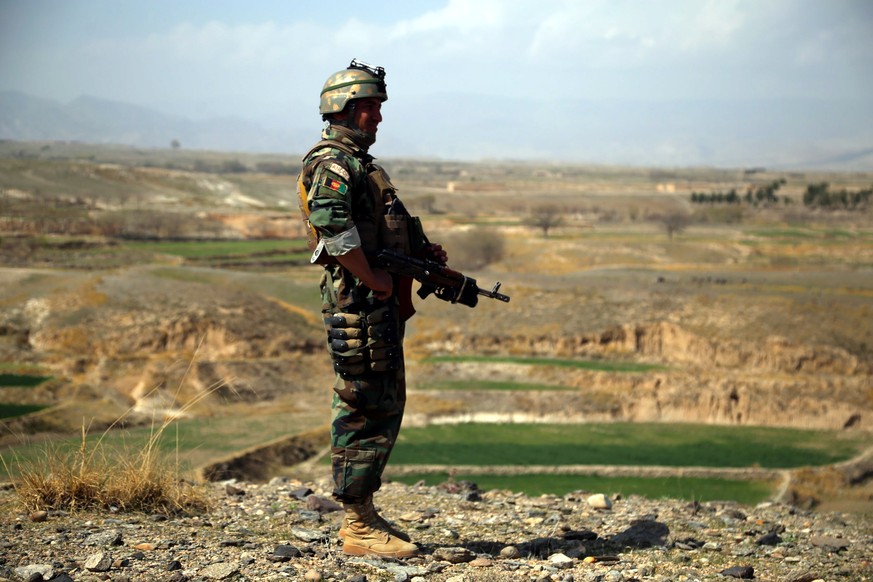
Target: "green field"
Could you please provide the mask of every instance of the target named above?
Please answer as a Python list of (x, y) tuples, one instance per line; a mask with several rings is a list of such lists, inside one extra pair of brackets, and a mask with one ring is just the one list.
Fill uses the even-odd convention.
[(460, 390), (483, 391), (538, 391), (567, 390), (576, 390), (576, 388), (567, 386), (545, 384), (476, 380), (469, 381), (447, 381), (422, 384), (416, 387), (419, 390), (430, 391), (455, 391)]
[(27, 404), (18, 404), (0, 403), (0, 419), (26, 415), (47, 408), (47, 406)]
[(618, 372), (644, 372), (656, 370), (666, 370), (664, 366), (631, 362), (560, 359), (556, 358), (514, 357), (480, 356), (435, 356), (424, 359), (424, 363), (504, 363), (535, 366), (551, 366), (577, 368), (595, 371)]
[[(606, 492), (610, 495), (638, 495), (652, 499), (667, 498), (703, 501), (722, 500), (732, 500), (746, 504), (755, 504), (767, 499), (772, 493), (772, 484), (764, 481), (755, 481), (681, 477), (659, 478), (607, 477), (565, 474), (526, 474), (513, 476), (485, 474), (467, 475), (460, 473), (451, 476), (454, 481), (471, 481), (484, 490), (508, 490), (534, 496), (547, 494), (562, 496), (574, 491)], [(392, 480), (411, 485), (422, 481), (428, 485), (438, 485), (449, 480), (449, 473), (429, 473), (395, 476)]]
[(675, 424), (501, 424), (466, 423), (404, 428), (391, 458), (392, 465), (421, 464), (456, 466), (527, 465), (559, 466), (564, 465), (645, 465), (672, 466), (789, 468), (838, 462), (853, 456), (866, 441), (862, 436), (848, 437), (840, 432), (758, 427), (739, 427)]
[(187, 258), (205, 258), (228, 257), (279, 252), (285, 253), (292, 252), (302, 252), (306, 249), (297, 242), (284, 240), (240, 240), (234, 241), (219, 240), (215, 241), (160, 241), (138, 242), (124, 242), (123, 246), (128, 249), (137, 250), (144, 250), (157, 253), (169, 254)]
[(0, 376), (0, 387), (33, 387), (43, 383), (51, 379), (51, 376), (42, 376), (27, 374), (2, 373)]
[(225, 267), (244, 266), (253, 263), (264, 266), (273, 263), (299, 263), (308, 260), (310, 253), (299, 241), (279, 240), (222, 240), (208, 241), (196, 240), (192, 241), (151, 241), (123, 242), (123, 248), (128, 251), (136, 251), (177, 256), (192, 262), (210, 264), (218, 263)]

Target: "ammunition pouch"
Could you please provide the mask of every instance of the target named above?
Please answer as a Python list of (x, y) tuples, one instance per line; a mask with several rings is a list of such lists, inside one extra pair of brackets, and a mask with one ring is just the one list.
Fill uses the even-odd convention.
[(375, 164), (368, 164), (367, 169), (367, 178), (370, 191), (374, 199), (377, 210), (376, 223), (377, 249), (392, 249), (407, 255), (415, 255), (427, 245), (427, 240), (419, 218), (410, 215), (400, 200), (396, 196), (397, 189), (392, 183), (387, 173), (382, 167)]
[(328, 338), (328, 346), (333, 362), (335, 372), (346, 381), (373, 372), (383, 372), (400, 369), (402, 362), (402, 355), (396, 310), (390, 306), (386, 305), (373, 311), (357, 313), (340, 312), (327, 315), (324, 320)]

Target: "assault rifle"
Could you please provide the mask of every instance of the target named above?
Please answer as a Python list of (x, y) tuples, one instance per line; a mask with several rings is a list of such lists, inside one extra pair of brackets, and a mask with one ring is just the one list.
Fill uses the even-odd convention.
[(454, 303), (461, 303), (472, 308), (477, 305), (479, 295), (509, 303), (510, 297), (498, 292), (501, 282), (496, 282), (490, 292), (479, 288), (475, 279), (466, 276), (434, 260), (411, 257), (390, 249), (386, 249), (379, 252), (376, 258), (376, 265), (390, 273), (414, 279), (420, 282), (421, 286), (417, 293), (423, 300), (432, 293), (442, 300)]

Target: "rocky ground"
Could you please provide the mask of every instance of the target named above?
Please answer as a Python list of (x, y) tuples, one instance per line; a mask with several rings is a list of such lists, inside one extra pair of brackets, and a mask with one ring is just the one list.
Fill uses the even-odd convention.
[(344, 556), (336, 534), (342, 513), (329, 498), (326, 482), (300, 482), (279, 477), (268, 484), (228, 483), (205, 485), (212, 508), (202, 515), (176, 516), (134, 514), (110, 511), (29, 513), (21, 508), (11, 486), (0, 493), (0, 580), (111, 581), (301, 580), (374, 581), (545, 581), (580, 582), (681, 581), (747, 579), (796, 582), (873, 580), (873, 525), (868, 515), (819, 513), (768, 502), (752, 508), (729, 502), (696, 503), (635, 497), (614, 499), (589, 492), (532, 498), (503, 491), (481, 491), (469, 482), (449, 483), (435, 487), (386, 484), (375, 499), (382, 513), (411, 534), (422, 550), (420, 557), (403, 560), (382, 560)]

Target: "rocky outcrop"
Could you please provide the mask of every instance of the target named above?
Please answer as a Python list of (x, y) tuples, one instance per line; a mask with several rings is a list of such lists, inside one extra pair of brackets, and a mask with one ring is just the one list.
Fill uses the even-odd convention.
[(708, 368), (747, 369), (751, 368), (776, 372), (825, 373), (845, 375), (871, 374), (870, 366), (861, 364), (857, 357), (842, 349), (829, 346), (813, 346), (793, 344), (784, 338), (772, 337), (762, 342), (721, 341), (704, 338), (669, 322), (622, 325), (599, 333), (569, 335), (532, 335), (524, 334), (500, 337), (485, 337), (468, 334), (454, 334), (434, 340), (428, 339), (416, 347), (430, 353), (484, 353), (555, 357), (590, 356), (610, 356), (641, 357), (659, 362), (689, 364)]
[(676, 362), (724, 368), (752, 368), (784, 372), (824, 373), (850, 375), (864, 371), (869, 372), (861, 367), (856, 357), (844, 350), (828, 346), (794, 345), (784, 338), (771, 337), (760, 343), (733, 341), (716, 341), (700, 337), (670, 323), (659, 322), (651, 324), (621, 326), (600, 335), (599, 344), (607, 348), (614, 347), (621, 351), (634, 353), (641, 356), (660, 358), (667, 362)]
[(612, 373), (573, 368), (486, 362), (443, 363), (435, 375), (460, 380), (481, 378), (576, 387), (578, 392), (541, 393), (521, 392), (491, 393), (486, 402), (475, 395), (456, 391), (448, 395), (468, 417), (485, 414), (522, 414), (526, 419), (559, 422), (625, 421), (642, 422), (686, 422), (761, 425), (827, 429), (873, 428), (873, 404), (870, 397), (871, 369), (843, 349), (826, 346), (796, 345), (778, 337), (759, 343), (734, 341), (720, 342), (695, 335), (671, 323), (658, 323), (620, 326), (598, 334), (571, 336), (517, 336), (493, 338), (461, 335), (416, 344), (414, 349), (431, 354), (476, 354), (640, 361), (662, 365), (663, 369), (640, 373)]

